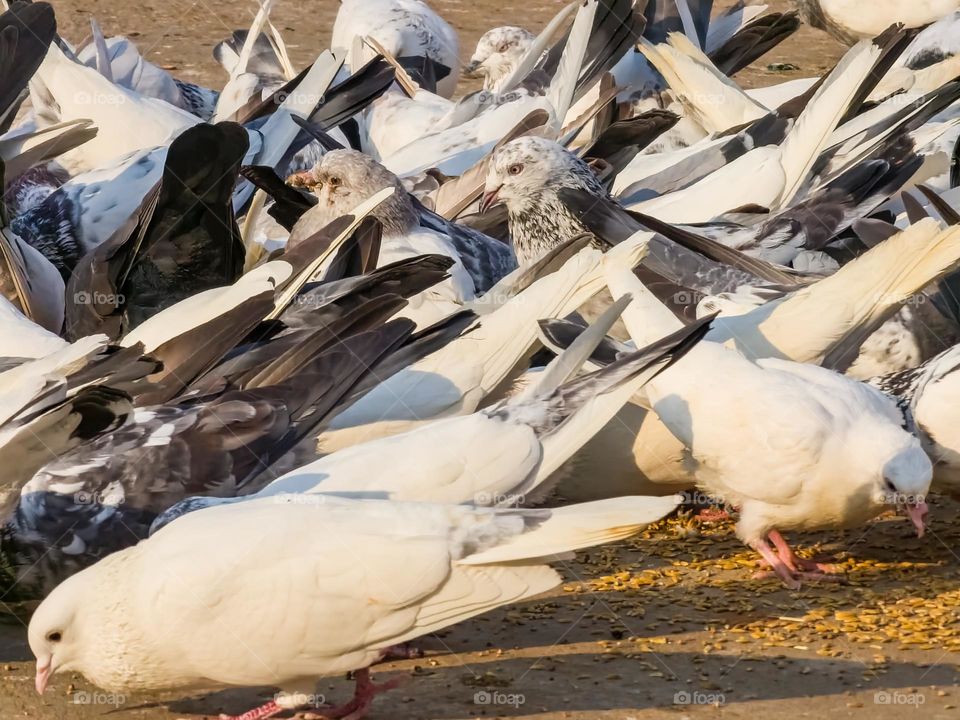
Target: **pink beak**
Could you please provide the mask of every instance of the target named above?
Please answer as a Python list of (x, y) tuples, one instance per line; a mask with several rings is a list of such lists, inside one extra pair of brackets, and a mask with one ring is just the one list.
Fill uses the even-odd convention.
[(50, 678), (51, 672), (51, 665), (49, 660), (44, 663), (38, 661), (36, 669), (35, 682), (35, 687), (38, 694), (42, 695), (46, 688)]
[(498, 195), (502, 185), (493, 190), (485, 193), (480, 203), (479, 209), (481, 214), (484, 213), (492, 207), (499, 199)]
[(928, 505), (923, 501), (907, 503), (906, 507), (906, 511), (909, 518), (916, 529), (918, 538), (922, 538), (925, 533), (925, 520), (928, 513)]

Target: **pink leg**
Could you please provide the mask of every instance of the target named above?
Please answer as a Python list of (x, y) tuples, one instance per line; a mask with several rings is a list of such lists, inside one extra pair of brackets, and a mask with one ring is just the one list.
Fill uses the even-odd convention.
[(253, 709), (241, 715), (235, 716), (230, 716), (223, 714), (219, 715), (219, 720), (263, 720), (275, 716), (283, 710), (276, 702), (272, 701)]
[(759, 553), (762, 557), (789, 589), (794, 590), (800, 589), (801, 585), (795, 575), (795, 571), (785, 564), (765, 539), (759, 539), (750, 543), (750, 546)]
[(364, 668), (355, 672), (356, 684), (354, 698), (342, 706), (322, 710), (324, 716), (336, 720), (360, 720), (365, 717), (375, 697), (379, 694), (395, 688), (402, 683), (403, 677), (396, 677), (385, 683), (375, 684), (370, 679), (368, 669)]
[(798, 557), (780, 533), (775, 530), (768, 532), (768, 538), (775, 546), (778, 554), (784, 561), (784, 563), (794, 571), (804, 570), (827, 575), (836, 574), (842, 572), (837, 566), (806, 559)]

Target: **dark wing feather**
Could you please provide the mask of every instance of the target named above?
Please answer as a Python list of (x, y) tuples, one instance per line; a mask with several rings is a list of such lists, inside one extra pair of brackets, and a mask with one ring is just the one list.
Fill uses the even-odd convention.
[[(396, 70), (381, 56), (377, 56), (351, 76), (329, 89), (320, 104), (308, 118), (309, 122), (316, 125), (324, 131), (329, 131), (344, 121), (362, 111), (371, 103), (385, 93), (393, 83)], [(423, 58), (417, 58), (426, 62), (434, 62)]]
[[(734, 291), (741, 286), (797, 285), (793, 276), (762, 263), (729, 254), (730, 249), (707, 239), (685, 233), (674, 233), (672, 238), (657, 234), (650, 244), (649, 254), (641, 265), (677, 286), (708, 295)], [(559, 194), (561, 201), (577, 219), (600, 239), (611, 244), (622, 242), (646, 226), (610, 199), (599, 200), (594, 196), (581, 190), (561, 187)], [(725, 264), (727, 257), (736, 261), (736, 266)]]
[(646, 147), (679, 121), (679, 116), (664, 110), (652, 110), (630, 119), (614, 121), (604, 130), (585, 154), (589, 159), (601, 159), (608, 163), (614, 173), (619, 173)]
[(785, 40), (799, 29), (801, 22), (797, 13), (792, 11), (784, 13), (771, 13), (758, 18), (742, 28), (724, 44), (710, 53), (710, 57), (719, 70), (730, 77), (748, 66)]
[(305, 212), (315, 205), (317, 201), (316, 196), (305, 193), (285, 183), (272, 167), (255, 165), (241, 167), (240, 174), (265, 193), (274, 201), (266, 210), (276, 221), (289, 232)]
[(67, 303), (67, 333), (74, 338), (102, 331), (114, 339), (174, 303), (210, 288), (232, 284), (242, 274), (244, 250), (232, 207), (233, 190), (239, 175), (239, 164), (248, 147), (247, 131), (234, 123), (192, 126), (175, 139), (167, 153), (163, 177), (158, 186), (148, 195), (136, 213), (106, 242), (80, 261), (68, 285), (68, 299), (81, 299)]
[(0, 16), (0, 114), (3, 118), (0, 132), (7, 131), (14, 118), (17, 107), (30, 80), (45, 58), (49, 46), (56, 36), (57, 26), (53, 8), (46, 2), (18, 2), (11, 3), (9, 9)]

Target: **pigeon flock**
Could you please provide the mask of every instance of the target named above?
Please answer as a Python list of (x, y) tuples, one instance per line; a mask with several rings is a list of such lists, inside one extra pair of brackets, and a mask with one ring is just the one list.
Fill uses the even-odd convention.
[[(0, 210), (0, 458), (0, 555), (5, 598), (37, 601), (28, 632), (40, 694), (55, 674), (73, 672), (112, 692), (272, 686), (283, 692), (234, 720), (258, 720), (309, 706), (318, 677), (353, 672), (356, 695), (341, 707), (309, 707), (323, 717), (359, 720), (394, 682), (372, 683), (369, 667), (411, 651), (409, 643), (490, 610), (538, 596), (562, 583), (554, 564), (580, 550), (629, 538), (704, 494), (715, 504), (693, 509), (734, 516), (736, 537), (756, 555), (761, 572), (791, 589), (838, 579), (838, 567), (795, 552), (790, 533), (855, 528), (895, 512), (923, 537), (930, 500), (960, 493), (960, 1), (909, 0), (798, 0), (790, 13), (744, 4), (716, 13), (710, 0), (574, 0), (544, 28), (495, 27), (471, 51), (423, 0), (341, 0), (330, 44), (308, 67), (295, 67), (269, 13), (278, 0), (258, 0), (253, 22), (216, 45), (214, 56), (229, 77), (219, 91), (184, 82), (146, 59), (126, 36), (106, 37), (95, 22), (81, 47), (60, 36), (51, 4), (16, 0), (0, 17), (0, 157), (5, 190)], [(849, 46), (827, 74), (744, 91), (734, 78), (806, 21)], [(592, 497), (572, 503), (565, 491), (573, 481)]]

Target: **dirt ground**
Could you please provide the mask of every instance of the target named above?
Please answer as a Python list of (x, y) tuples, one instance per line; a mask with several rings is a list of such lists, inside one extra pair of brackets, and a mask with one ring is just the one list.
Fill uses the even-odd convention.
[[(797, 538), (803, 547), (838, 558), (847, 584), (820, 584), (789, 593), (773, 581), (752, 579), (756, 560), (737, 542), (728, 523), (699, 524), (682, 517), (664, 523), (633, 541), (583, 554), (563, 569), (569, 583), (541, 600), (499, 611), (424, 640), (425, 658), (378, 667), (377, 677), (406, 676), (405, 685), (377, 700), (371, 718), (385, 720), (456, 720), (473, 717), (651, 720), (778, 718), (960, 718), (960, 575), (958, 502), (935, 501), (930, 534), (922, 541), (912, 537), (907, 522), (886, 518), (858, 532)], [(235, 28), (245, 26), (256, 8), (251, 0), (53, 0), (64, 36), (81, 42), (89, 31), (89, 16), (95, 16), (108, 34), (133, 35), (145, 55), (183, 79), (219, 86), (225, 77), (210, 55), (213, 46)], [(98, 692), (79, 677), (59, 676), (43, 698), (36, 697), (22, 616), (6, 614), (0, 627), (0, 717), (50, 720), (215, 718), (218, 712), (240, 713), (272, 697), (272, 689), (120, 697)], [(512, 23), (538, 29), (561, 5), (540, 0), (517, 5), (491, 0), (435, 0), (434, 4), (460, 30), (463, 56), (468, 58), (479, 35), (493, 25)], [(822, 33), (806, 28), (737, 79), (755, 87), (824, 72), (843, 50)], [(279, 1), (273, 19), (287, 39), (294, 62), (301, 66), (326, 46), (337, 0)], [(322, 680), (316, 691), (332, 703), (347, 699), (352, 689), (347, 679)], [(790, 62), (798, 71), (770, 71), (769, 64)]]

